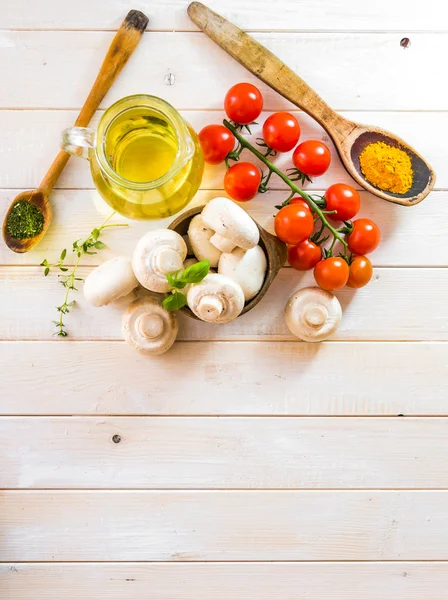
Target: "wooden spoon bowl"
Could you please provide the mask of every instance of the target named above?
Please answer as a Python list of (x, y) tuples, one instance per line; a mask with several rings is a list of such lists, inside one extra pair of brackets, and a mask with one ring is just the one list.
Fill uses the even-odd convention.
[[(17, 253), (24, 253), (28, 251), (38, 243), (45, 234), (51, 222), (52, 214), (51, 206), (46, 195), (38, 190), (28, 190), (17, 195), (7, 212), (3, 223), (2, 232), (5, 243), (11, 250)], [(10, 236), (7, 230), (7, 221), (9, 216), (16, 203), (22, 200), (28, 201), (41, 211), (44, 217), (43, 228), (40, 234), (31, 238), (19, 239)]]
[[(342, 162), (346, 169), (359, 185), (379, 197), (389, 201), (407, 206), (414, 205), (421, 201), (429, 194), (435, 183), (435, 175), (430, 165), (409, 145), (394, 134), (373, 126), (362, 125), (346, 119), (334, 111), (313, 89), (271, 52), (250, 36), (222, 17), (199, 2), (192, 2), (188, 8), (188, 14), (194, 23), (230, 55), (261, 80), (312, 117), (327, 131), (334, 143)], [(410, 156), (414, 173), (413, 185), (406, 194), (397, 194), (380, 189), (366, 180), (361, 171), (359, 163), (359, 155), (366, 145), (379, 140), (403, 150)]]
[[(267, 271), (263, 285), (258, 294), (253, 299), (246, 303), (244, 308), (240, 316), (245, 314), (251, 310), (259, 303), (266, 293), (277, 275), (286, 262), (287, 256), (287, 246), (276, 237), (268, 232), (255, 221), (260, 233), (260, 239), (259, 244), (265, 253), (267, 260)], [(183, 236), (187, 234), (190, 222), (194, 216), (201, 213), (205, 205), (190, 208), (183, 213), (170, 224), (168, 228), (175, 231)], [(186, 315), (197, 320), (201, 320), (186, 306), (180, 310)]]
[[(421, 155), (400, 138), (385, 130), (376, 127), (363, 125), (344, 119), (335, 113), (339, 121), (329, 132), (341, 159), (349, 174), (364, 188), (380, 198), (407, 206), (417, 204), (427, 196), (435, 184), (435, 175), (430, 166)], [(410, 158), (414, 174), (411, 188), (405, 194), (398, 194), (378, 188), (365, 179), (360, 167), (359, 156), (366, 146), (377, 142), (382, 142), (388, 145), (405, 151)]]

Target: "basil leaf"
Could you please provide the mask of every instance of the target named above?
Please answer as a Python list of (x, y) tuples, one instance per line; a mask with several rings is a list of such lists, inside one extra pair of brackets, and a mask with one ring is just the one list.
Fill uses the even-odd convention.
[(182, 281), (177, 278), (178, 272), (172, 273), (174, 274), (168, 273), (167, 275), (167, 279), (169, 283), (173, 288), (182, 289), (186, 286), (186, 283)]
[(208, 273), (210, 268), (210, 262), (207, 260), (205, 260), (194, 264), (187, 268), (180, 276), (179, 280), (186, 284), (191, 283), (198, 283), (204, 279)]
[(179, 292), (175, 292), (175, 293), (168, 296), (164, 299), (162, 303), (164, 308), (169, 311), (175, 311), (180, 309), (186, 305), (186, 299), (185, 295)]
[(170, 285), (174, 288), (176, 287), (176, 278), (175, 280), (171, 273), (168, 273), (167, 275), (167, 279)]

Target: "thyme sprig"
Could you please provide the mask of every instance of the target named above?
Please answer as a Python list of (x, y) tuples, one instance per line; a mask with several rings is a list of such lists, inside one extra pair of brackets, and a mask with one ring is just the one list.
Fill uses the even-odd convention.
[(56, 331), (53, 335), (61, 337), (67, 337), (68, 335), (64, 321), (64, 315), (69, 314), (71, 309), (76, 302), (73, 300), (69, 302), (70, 292), (79, 290), (76, 283), (84, 279), (76, 276), (79, 265), (83, 256), (87, 254), (92, 256), (98, 253), (92, 249), (101, 250), (107, 246), (99, 239), (102, 233), (105, 229), (117, 227), (127, 227), (129, 224), (117, 223), (110, 224), (109, 221), (115, 214), (115, 212), (108, 217), (100, 227), (93, 229), (85, 240), (77, 239), (72, 245), (71, 259), (74, 254), (77, 258), (71, 270), (65, 266), (67, 259), (67, 249), (63, 249), (57, 263), (49, 263), (45, 258), (40, 265), (44, 268), (44, 276), (48, 276), (52, 269), (57, 268), (62, 272), (58, 275), (60, 284), (65, 288), (65, 292), (62, 304), (56, 307), (59, 316), (58, 320), (52, 320), (56, 327)]
[(267, 191), (270, 177), (274, 173), (280, 177), (287, 185), (290, 189), (291, 193), (283, 205), (287, 205), (294, 195), (299, 195), (306, 201), (315, 217), (316, 222), (320, 220), (322, 229), (319, 233), (319, 237), (326, 229), (333, 238), (330, 250), (330, 254), (337, 240), (343, 245), (345, 255), (348, 245), (343, 236), (347, 232), (347, 228), (351, 226), (349, 222), (345, 223), (343, 228), (337, 229), (330, 224), (326, 217), (327, 211), (324, 210), (325, 202), (322, 197), (314, 197), (300, 188), (296, 183), (298, 181), (304, 182), (303, 174), (296, 169), (292, 169), (290, 177), (278, 168), (261, 152), (256, 148), (245, 138), (241, 134), (226, 118), (223, 122), (224, 126), (232, 132), (238, 142), (238, 147), (227, 157), (233, 160), (238, 160), (243, 149), (247, 149), (263, 163), (267, 167), (269, 172), (262, 178), (259, 191), (263, 193)]

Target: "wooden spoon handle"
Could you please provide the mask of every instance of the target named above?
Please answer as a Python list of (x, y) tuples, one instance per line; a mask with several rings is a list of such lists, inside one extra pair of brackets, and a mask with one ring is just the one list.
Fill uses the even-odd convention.
[[(75, 126), (86, 127), (89, 123), (104, 97), (137, 46), (148, 23), (148, 18), (141, 11), (131, 10), (127, 15), (113, 39), (96, 79), (75, 123)], [(44, 195), (48, 196), (67, 163), (70, 155), (64, 151), (60, 151), (40, 184), (39, 189)]]
[(331, 129), (338, 125), (343, 119), (323, 101), (321, 97), (296, 74), (271, 52), (247, 34), (222, 17), (199, 2), (192, 2), (188, 8), (188, 13), (193, 22), (213, 40), (242, 65), (268, 85), (310, 115), (326, 129)]

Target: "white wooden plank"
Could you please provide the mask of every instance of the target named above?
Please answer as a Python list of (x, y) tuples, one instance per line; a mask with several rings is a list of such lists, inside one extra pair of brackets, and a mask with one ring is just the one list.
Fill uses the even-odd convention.
[[(447, 273), (446, 269), (392, 268), (377, 268), (372, 283), (360, 290), (344, 289), (336, 293), (341, 302), (344, 315), (342, 323), (333, 339), (342, 340), (416, 341), (433, 340), (443, 341), (448, 339), (447, 322), (445, 316), (447, 300)], [(2, 299), (2, 320), (0, 331), (0, 340), (54, 340), (52, 320), (57, 316), (55, 306), (61, 301), (63, 292), (56, 275), (43, 276), (41, 267), (5, 267), (1, 269), (0, 292)], [(287, 267), (281, 270), (265, 297), (254, 310), (227, 324), (213, 325), (195, 320), (181, 314), (178, 340), (270, 340), (298, 340), (291, 335), (284, 322), (283, 307), (294, 290), (314, 284), (312, 272), (302, 274)], [(124, 302), (99, 309), (87, 305), (80, 292), (76, 296), (76, 305), (65, 320), (72, 339), (87, 340), (121, 340), (121, 320)], [(85, 268), (79, 270), (80, 277), (85, 277), (91, 269)]]
[[(72, 110), (0, 110), (0, 128), (2, 132), (0, 186), (4, 188), (29, 188), (36, 187), (57, 151), (61, 132), (75, 121), (77, 112)], [(448, 135), (448, 113), (373, 112), (368, 111), (361, 115), (356, 112), (343, 112), (347, 118), (374, 124), (394, 132), (419, 150), (432, 165), (437, 174), (436, 188), (448, 188), (448, 176), (445, 168), (447, 152), (444, 140)], [(301, 123), (301, 139), (323, 139), (332, 149), (332, 162), (326, 174), (306, 186), (310, 189), (323, 189), (338, 180), (357, 186), (341, 166), (340, 162), (327, 135), (318, 124), (304, 113), (293, 111)], [(57, 188), (94, 188), (87, 161), (73, 158), (68, 164), (57, 184)], [(206, 124), (222, 122), (225, 115), (223, 111), (193, 111), (182, 111), (183, 115), (198, 132)], [(223, 189), (224, 167), (214, 166), (206, 168), (202, 184), (202, 189)], [(291, 152), (275, 157), (274, 162), (282, 169), (291, 168)], [(252, 127), (253, 135), (248, 137), (254, 142), (261, 134), (261, 125), (270, 113), (263, 112), (259, 120), (260, 125)], [(273, 175), (271, 189), (285, 189), (285, 185)], [(91, 123), (96, 126), (103, 111), (99, 111)], [(255, 162), (251, 154), (244, 152), (243, 156)], [(24, 155), (28, 156), (25, 162), (19, 159)]]
[(361, 491), (193, 492), (5, 492), (0, 497), (0, 524), (2, 532), (0, 561), (156, 561), (323, 560), (446, 560), (448, 556), (448, 491)]
[[(379, 0), (372, 4), (360, 3), (355, 0), (283, 0), (273, 3), (268, 0), (246, 0), (242, 3), (237, 0), (208, 0), (208, 6), (247, 30), (343, 30), (352, 29), (369, 31), (374, 30), (427, 30), (436, 31), (446, 29), (446, 5), (438, 0), (427, 0), (424, 11), (416, 0)], [(112, 3), (105, 0), (97, 0), (93, 3), (86, 0), (80, 0), (75, 4), (59, 3), (54, 0), (41, 0), (37, 11), (32, 0), (3, 0), (0, 21), (0, 28), (77, 29), (117, 29), (129, 8), (127, 0), (116, 0)], [(141, 4), (140, 8), (150, 17), (149, 28), (153, 30), (194, 30), (195, 28), (185, 12), (190, 0), (155, 0), (149, 4)]]
[(269, 417), (261, 418), (227, 417), (1, 417), (0, 422), (1, 487), (21, 489), (63, 489), (68, 488), (107, 489), (363, 489), (448, 488), (448, 470), (445, 459), (448, 454), (447, 418), (339, 418), (336, 423), (333, 417)]
[[(445, 110), (448, 85), (445, 78), (439, 76), (439, 57), (443, 55), (447, 44), (448, 34), (413, 33), (411, 47), (405, 50), (400, 44), (402, 33), (387, 34), (339, 33), (259, 33), (253, 35), (297, 72), (335, 109), (346, 110), (356, 109)], [(83, 103), (113, 36), (114, 32), (53, 31), (14, 31), (0, 33), (0, 58), (5, 67), (2, 73), (2, 91), (0, 106), (6, 108), (79, 108)], [(242, 80), (259, 81), (202, 33), (164, 33), (150, 32), (144, 36), (134, 55), (103, 103), (103, 107), (126, 95), (146, 92), (163, 97), (178, 108), (221, 108), (226, 91), (232, 84)], [(265, 108), (270, 110), (290, 105), (277, 94), (260, 83), (265, 99)], [(431, 93), (422, 85), (415, 85), (415, 73), (425, 73), (425, 81), (431, 81)], [(175, 81), (173, 85), (166, 85), (167, 73), (173, 73)], [(356, 86), (346, 83), (357, 81)]]
[[(0, 380), (0, 415), (74, 415), (79, 414), (108, 415), (401, 415), (448, 415), (448, 385), (446, 374), (448, 363), (448, 344), (440, 343), (325, 343), (318, 346), (304, 343), (235, 343), (203, 342), (194, 344), (179, 342), (165, 355), (151, 359), (137, 356), (122, 343), (52, 342), (2, 342), (0, 346), (2, 373)], [(185, 382), (180, 394), (178, 382)]]
[[(380, 266), (448, 266), (448, 192), (435, 192), (424, 202), (412, 208), (407, 208), (379, 200), (365, 191), (362, 195), (362, 207), (358, 217), (368, 217), (378, 224), (382, 233), (382, 242), (372, 258), (374, 264)], [(96, 192), (89, 190), (58, 190), (52, 195), (53, 221), (49, 232), (38, 246), (27, 254), (14, 254), (4, 245), (0, 245), (0, 264), (15, 265), (39, 265), (45, 256), (49, 261), (57, 260), (63, 248), (71, 248), (74, 240), (87, 237), (90, 231), (104, 221), (106, 217), (99, 213), (93, 201)], [(132, 256), (137, 240), (149, 230), (167, 226), (175, 217), (153, 221), (129, 221), (118, 216), (114, 222), (126, 222), (130, 227), (111, 230), (104, 235), (104, 242), (109, 246), (101, 252), (83, 259), (85, 265), (97, 265), (107, 259), (120, 254)], [(273, 191), (259, 196), (243, 206), (262, 226), (272, 233), (275, 209), (286, 197), (285, 191)], [(17, 190), (0, 190), (0, 221), (16, 194)], [(199, 192), (188, 207), (205, 203), (223, 192), (208, 190)], [(113, 210), (106, 207), (108, 215)]]
[(429, 563), (408, 562), (384, 563), (311, 563), (165, 563), (157, 564), (125, 563), (113, 564), (21, 563), (0, 565), (0, 577), (5, 596), (9, 600), (29, 600), (31, 589), (34, 600), (58, 600), (62, 596), (67, 600), (83, 600), (87, 597), (97, 600), (121, 600), (132, 594), (132, 598), (155, 598), (161, 600), (227, 600), (232, 597), (241, 600), (276, 600), (280, 597), (284, 600), (321, 600), (326, 597), (335, 600), (383, 600), (389, 597), (398, 600), (443, 600), (448, 584), (448, 566), (445, 562)]

